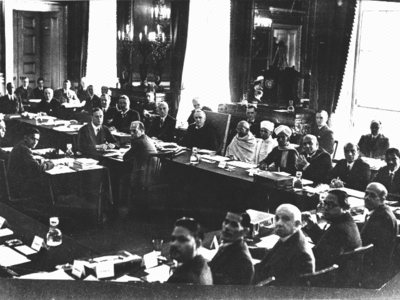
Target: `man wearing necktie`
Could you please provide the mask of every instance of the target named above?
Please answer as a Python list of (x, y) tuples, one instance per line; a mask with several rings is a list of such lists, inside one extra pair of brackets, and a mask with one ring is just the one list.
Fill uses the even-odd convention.
[(42, 99), (43, 101), (45, 94), (44, 96), (44, 91), (48, 88), (44, 86), (44, 78), (40, 77), (37, 80), (37, 87), (34, 89), (33, 90), (34, 98), (37, 99)]
[(249, 250), (244, 238), (250, 232), (250, 216), (245, 212), (228, 212), (223, 222), (221, 236), (222, 244), (219, 248), (217, 253), (209, 264), (212, 272), (214, 285), (226, 284), (233, 285), (249, 285), (252, 281), (254, 270)]
[(130, 109), (130, 101), (127, 95), (121, 95), (118, 100), (118, 104), (120, 111), (121, 112), (117, 113), (113, 120), (110, 124), (110, 130), (117, 130), (121, 132), (128, 133), (130, 133), (130, 126), (132, 122), (136, 121), (140, 121), (140, 116), (138, 112), (134, 110)]
[(176, 125), (176, 119), (172, 117), (168, 114), (169, 108), (168, 103), (163, 101), (158, 104), (157, 109), (158, 116), (154, 118), (147, 133), (148, 136), (166, 142), (174, 142), (174, 133)]
[(252, 133), (256, 138), (260, 138), (260, 123), (255, 119), (257, 114), (257, 109), (255, 105), (249, 105), (246, 110), (247, 121), (250, 125), (250, 130)]
[(400, 174), (399, 170), (400, 164), (400, 153), (398, 149), (394, 148), (390, 148), (386, 151), (385, 160), (387, 165), (379, 169), (379, 170), (375, 177), (372, 181), (374, 182), (378, 182), (384, 185), (388, 192), (388, 200), (398, 201), (400, 198)]
[(361, 231), (361, 237), (364, 246), (371, 244), (374, 245), (373, 255), (371, 263), (366, 270), (369, 278), (369, 283), (379, 286), (388, 280), (392, 274), (392, 267), (394, 263), (391, 259), (392, 257), (392, 253), (396, 244), (396, 239), (398, 232), (397, 220), (389, 207), (384, 204), (387, 194), (387, 190), (381, 183), (373, 182), (367, 186), (364, 198), (365, 206), (369, 211), (368, 218)]
[(71, 82), (68, 80), (64, 80), (63, 84), (63, 88), (59, 89), (54, 92), (54, 96), (61, 104), (66, 103), (76, 104), (76, 105), (80, 104), (80, 100), (76, 94), (72, 89), (71, 91)]
[(367, 157), (375, 158), (380, 159), (384, 159), (386, 150), (390, 147), (389, 139), (383, 135), (380, 131), (382, 126), (381, 121), (377, 120), (372, 120), (370, 127), (371, 133), (366, 135), (361, 136), (360, 140), (358, 144), (360, 148), (360, 155)]
[(101, 108), (103, 112), (104, 118), (104, 125), (109, 126), (112, 122), (114, 118), (118, 113), (118, 110), (114, 107), (110, 106), (111, 100), (111, 99), (110, 95), (106, 94), (102, 94), (100, 98)]
[(16, 89), (15, 93), (18, 95), (21, 100), (22, 104), (29, 104), (29, 100), (34, 98), (33, 89), (30, 87), (29, 86), (30, 81), (28, 77), (21, 76), (22, 84), (22, 85)]
[(323, 149), (330, 154), (333, 154), (334, 150), (334, 135), (332, 130), (328, 127), (327, 122), (329, 118), (328, 113), (324, 110), (322, 110), (316, 113), (316, 126), (313, 127), (311, 133), (312, 135), (316, 136), (321, 149), (322, 148)]
[(15, 91), (15, 87), (13, 83), (9, 82), (6, 87), (7, 91), (6, 95), (0, 98), (0, 113), (7, 114), (14, 114), (23, 112), (24, 110), (20, 97), (14, 93)]

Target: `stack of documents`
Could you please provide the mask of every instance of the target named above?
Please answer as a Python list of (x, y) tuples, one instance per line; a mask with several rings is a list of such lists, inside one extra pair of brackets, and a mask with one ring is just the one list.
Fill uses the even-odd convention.
[(98, 163), (98, 161), (90, 158), (78, 158), (80, 159), (76, 159), (73, 163), (73, 168), (80, 170), (85, 169), (90, 169), (95, 168)]

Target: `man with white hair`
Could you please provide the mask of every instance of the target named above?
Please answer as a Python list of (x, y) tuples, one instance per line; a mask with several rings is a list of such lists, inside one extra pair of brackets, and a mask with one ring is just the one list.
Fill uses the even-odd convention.
[(195, 122), (194, 115), (195, 110), (198, 109), (202, 110), (203, 111), (212, 111), (211, 108), (210, 108), (206, 106), (202, 106), (199, 97), (195, 97), (192, 101), (192, 103), (194, 108), (191, 113), (187, 121), (189, 126)]
[(43, 116), (44, 115), (52, 116), (54, 117), (58, 117), (61, 108), (61, 104), (60, 103), (57, 99), (53, 98), (54, 93), (52, 89), (47, 87), (44, 91), (44, 99), (42, 99), (40, 103), (36, 106), (36, 112), (41, 112)]
[(315, 268), (315, 260), (310, 243), (308, 243), (301, 229), (302, 221), (301, 212), (296, 206), (289, 204), (282, 204), (277, 209), (275, 215), (275, 228), (274, 233), (279, 236), (279, 240), (275, 246), (271, 249), (259, 264), (255, 265), (255, 274), (253, 282), (257, 285), (262, 285), (262, 282), (271, 277), (275, 277), (274, 285), (292, 285), (296, 283), (301, 274), (314, 272)]
[(250, 124), (245, 121), (240, 121), (237, 126), (236, 130), (237, 134), (233, 139), (229, 146), (227, 148), (226, 152), (226, 156), (234, 158), (236, 160), (254, 164), (256, 157), (255, 158), (257, 144), (257, 140), (250, 130)]
[(278, 146), (278, 142), (274, 139), (272, 138), (272, 134), (274, 130), (274, 123), (273, 123), (269, 121), (262, 121), (260, 124), (260, 133), (261, 139), (258, 140), (258, 143), (256, 153), (256, 162), (257, 164), (267, 157), (276, 146)]
[(165, 142), (174, 142), (174, 133), (176, 125), (176, 119), (169, 115), (169, 107), (167, 102), (161, 101), (157, 106), (157, 110), (158, 116), (154, 118), (147, 133), (148, 136), (156, 138)]
[(324, 110), (322, 110), (316, 113), (316, 125), (312, 130), (311, 134), (317, 137), (318, 142), (320, 147), (326, 151), (330, 154), (333, 154), (334, 150), (334, 139), (333, 132), (327, 125), (328, 117), (328, 113)]

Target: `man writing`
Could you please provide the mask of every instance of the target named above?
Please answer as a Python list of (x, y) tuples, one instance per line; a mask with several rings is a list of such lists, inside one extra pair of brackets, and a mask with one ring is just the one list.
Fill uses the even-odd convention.
[(168, 114), (169, 110), (169, 105), (165, 102), (160, 102), (157, 107), (158, 116), (154, 118), (148, 131), (148, 136), (153, 137), (159, 140), (166, 142), (174, 142), (174, 133), (176, 125), (176, 119), (172, 117)]
[(221, 236), (222, 244), (219, 248), (217, 253), (209, 264), (213, 275), (213, 281), (215, 285), (223, 284), (236, 285), (249, 285), (252, 281), (254, 270), (250, 253), (244, 238), (250, 232), (250, 216), (246, 213), (228, 212), (222, 225), (222, 231)]
[(117, 113), (110, 125), (110, 130), (117, 130), (121, 132), (128, 133), (129, 133), (131, 123), (135, 121), (140, 121), (140, 116), (138, 112), (134, 110), (130, 109), (130, 102), (129, 98), (125, 95), (121, 95), (118, 100), (118, 104), (120, 111), (121, 112)]
[(312, 129), (311, 134), (317, 137), (318, 142), (321, 148), (323, 149), (330, 154), (333, 154), (334, 150), (334, 141), (333, 132), (327, 125), (328, 117), (328, 113), (324, 110), (322, 110), (316, 113), (316, 126)]
[(174, 229), (172, 233), (170, 251), (170, 257), (177, 262), (178, 266), (168, 280), (167, 283), (204, 285), (212, 285), (212, 275), (210, 269), (205, 260), (202, 256), (198, 254), (198, 250), (202, 245), (204, 238), (204, 233), (203, 229), (199, 223), (193, 219), (183, 218), (176, 221)]
[(244, 121), (240, 121), (237, 126), (236, 130), (237, 134), (227, 148), (226, 152), (226, 156), (231, 157), (236, 160), (254, 164), (256, 160), (256, 152), (257, 140), (250, 130), (250, 126), (248, 122)]

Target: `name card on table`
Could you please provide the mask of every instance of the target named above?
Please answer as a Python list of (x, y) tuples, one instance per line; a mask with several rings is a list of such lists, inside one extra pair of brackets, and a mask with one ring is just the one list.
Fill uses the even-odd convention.
[(0, 229), (4, 224), (6, 220), (4, 219), (6, 218), (1, 217), (0, 218)]
[(35, 236), (32, 243), (31, 248), (37, 251), (41, 251), (40, 250), (44, 243), (44, 241), (41, 237)]
[(86, 274), (85, 273), (84, 262), (83, 261), (75, 260), (74, 261), (72, 268), (72, 274), (77, 277), (79, 278), (83, 277), (81, 276)]
[(4, 229), (0, 229), (0, 237), (11, 235), (13, 234), (13, 231), (8, 228), (2, 228)]
[(114, 277), (115, 273), (114, 272), (114, 263), (110, 261), (103, 261), (105, 262), (101, 262), (96, 265), (96, 275), (98, 279), (103, 278), (105, 278)]
[(218, 165), (218, 168), (220, 168), (224, 169), (225, 168), (227, 163), (225, 162), (227, 161), (220, 161)]
[(158, 254), (154, 251), (144, 255), (143, 258), (143, 264), (147, 270), (154, 267), (158, 265)]

